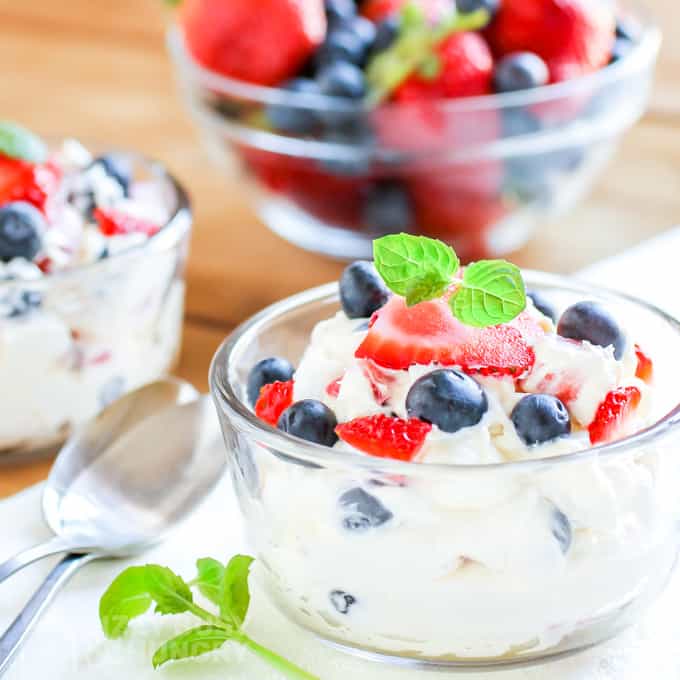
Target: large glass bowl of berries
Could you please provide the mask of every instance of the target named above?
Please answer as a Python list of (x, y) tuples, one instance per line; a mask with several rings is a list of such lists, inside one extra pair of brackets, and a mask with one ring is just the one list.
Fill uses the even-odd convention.
[(4, 387), (0, 399), (0, 463), (53, 450), (76, 427), (126, 391), (161, 377), (175, 365), (180, 345), (184, 300), (184, 267), (192, 221), (186, 193), (162, 165), (134, 153), (121, 151), (93, 154), (73, 138), (47, 148), (39, 138), (16, 124), (0, 122), (0, 381)]
[(678, 552), (680, 410), (676, 369), (680, 324), (644, 302), (548, 274), (525, 272), (526, 298), (517, 269), (503, 261), (483, 260), (462, 268), (440, 242), (409, 244), (398, 234), (375, 258), (383, 282), (368, 262), (350, 264), (339, 281), (278, 302), (243, 324), (218, 350), (211, 367), (211, 388), (222, 426), (232, 479), (253, 547), (259, 558), (258, 576), (272, 599), (292, 620), (350, 652), (393, 663), (465, 669), (501, 667), (538, 661), (583, 649), (612, 636), (635, 621), (662, 590), (672, 572)]
[(570, 208), (587, 192), (624, 133), (644, 113), (661, 36), (642, 10), (603, 0), (459, 0), (456, 8), (451, 0), (283, 0), (251, 1), (183, 0), (168, 38), (182, 94), (214, 158), (223, 163), (236, 158), (251, 180), (257, 212), (270, 229), (303, 248), (342, 258), (368, 257), (372, 237), (404, 230), (445, 240), (465, 259), (500, 255), (521, 246), (543, 219)]

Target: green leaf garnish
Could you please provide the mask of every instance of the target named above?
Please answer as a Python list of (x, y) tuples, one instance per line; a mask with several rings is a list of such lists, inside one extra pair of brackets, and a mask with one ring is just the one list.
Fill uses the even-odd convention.
[[(161, 645), (153, 656), (152, 663), (157, 668), (168, 662), (199, 656), (218, 649), (228, 641), (240, 644), (291, 680), (319, 680), (319, 678), (305, 671), (273, 651), (252, 640), (241, 628), (250, 604), (248, 577), (253, 558), (245, 555), (237, 555), (226, 565), (212, 558), (202, 558), (197, 561), (198, 577), (189, 584), (168, 568), (157, 565), (150, 565), (128, 568), (116, 577), (100, 600), (99, 613), (102, 628), (107, 638), (120, 638), (126, 630), (131, 620), (147, 612), (155, 601), (155, 613), (166, 614), (191, 613), (207, 624), (186, 631)], [(219, 615), (214, 614), (194, 602), (191, 587), (197, 587), (204, 597), (219, 607)]]
[(369, 62), (366, 69), (368, 87), (367, 104), (376, 105), (388, 99), (391, 95), (408, 77), (417, 72), (422, 74), (427, 78), (436, 78), (438, 74), (436, 49), (439, 44), (455, 32), (478, 30), (489, 24), (489, 13), (482, 9), (466, 14), (453, 11), (435, 26), (431, 26), (427, 21), (421, 8), (414, 3), (408, 3), (402, 8), (399, 33), (395, 41), (385, 50), (375, 55)]
[(509, 322), (526, 308), (526, 294), (521, 272), (517, 266), (504, 260), (484, 260), (469, 265), (465, 270), (462, 283), (454, 297), (449, 301), (455, 317), (467, 325), (481, 327)]
[(44, 162), (48, 155), (48, 150), (46, 144), (36, 135), (27, 129), (15, 123), (8, 121), (0, 121), (0, 154), (12, 158), (37, 163)]
[(526, 308), (526, 291), (519, 267), (503, 260), (485, 260), (466, 266), (462, 280), (453, 278), (459, 268), (459, 261), (454, 249), (438, 240), (403, 233), (385, 236), (374, 241), (373, 248), (376, 269), (389, 289), (405, 298), (408, 306), (441, 297), (454, 284), (449, 303), (454, 316), (467, 325), (482, 327), (510, 322)]
[(374, 257), (376, 269), (387, 285), (392, 291), (405, 297), (409, 306), (441, 296), (451, 284), (452, 278), (459, 267), (459, 261), (453, 249), (439, 241), (425, 237), (406, 234), (395, 234), (383, 237), (374, 241)]
[(201, 626), (189, 630), (166, 642), (156, 651), (152, 659), (153, 667), (157, 668), (169, 661), (179, 660), (199, 656), (215, 650), (219, 648), (232, 637), (232, 633), (224, 629), (213, 626)]

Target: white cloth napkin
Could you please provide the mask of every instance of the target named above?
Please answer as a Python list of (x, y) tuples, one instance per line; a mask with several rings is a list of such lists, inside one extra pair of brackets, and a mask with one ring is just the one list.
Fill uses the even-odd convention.
[[(99, 596), (116, 574), (128, 564), (150, 562), (165, 564), (191, 579), (196, 557), (213, 556), (224, 559), (237, 552), (248, 550), (229, 480), (224, 479), (202, 506), (163, 544), (137, 560), (94, 563), (85, 567), (58, 597), (36, 629), (7, 675), (7, 680), (110, 680), (133, 679), (258, 680), (281, 680), (279, 675), (233, 644), (195, 661), (179, 662), (155, 673), (149, 660), (156, 646), (194, 621), (189, 617), (146, 616), (133, 623), (132, 630), (123, 641), (106, 641), (99, 629), (97, 610)], [(325, 680), (431, 680), (435, 677), (449, 677), (461, 680), (675, 680), (680, 679), (680, 573), (643, 621), (611, 642), (577, 656), (542, 666), (487, 674), (437, 674), (394, 668), (359, 660), (329, 648), (285, 620), (256, 590), (247, 626), (255, 639), (277, 650)], [(680, 251), (680, 228), (583, 272), (582, 278), (639, 295), (680, 316), (680, 269), (675, 262)], [(0, 560), (49, 536), (40, 516), (40, 485), (0, 503)], [(5, 629), (51, 566), (41, 562), (0, 585), (0, 628)]]

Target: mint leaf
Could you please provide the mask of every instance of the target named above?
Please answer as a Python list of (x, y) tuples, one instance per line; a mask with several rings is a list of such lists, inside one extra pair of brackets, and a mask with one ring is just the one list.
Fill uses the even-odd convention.
[(48, 152), (46, 144), (35, 134), (23, 127), (12, 122), (6, 121), (0, 121), (0, 154), (12, 158), (37, 163), (43, 162), (47, 159)]
[(448, 246), (440, 241), (421, 236), (415, 236), (403, 233), (385, 236), (374, 241), (373, 248), (376, 269), (390, 290), (405, 297), (409, 306), (441, 296), (446, 290), (459, 267), (459, 261), (454, 251)]
[(169, 661), (174, 661), (203, 655), (219, 648), (232, 637), (233, 633), (228, 630), (214, 626), (201, 626), (189, 630), (166, 642), (155, 653), (152, 660), (154, 669), (156, 669)]
[(219, 605), (221, 601), (222, 586), (225, 569), (224, 565), (219, 561), (212, 558), (202, 558), (196, 561), (198, 576), (193, 582), (204, 596), (214, 604)]
[(173, 614), (189, 611), (193, 602), (193, 596), (186, 583), (169, 569), (158, 565), (147, 565), (126, 569), (113, 581), (100, 600), (99, 611), (100, 621), (105, 635), (112, 639), (119, 638), (126, 630), (130, 621), (146, 612), (154, 601), (157, 605), (155, 611), (161, 614)]
[(526, 293), (522, 276), (518, 267), (504, 260), (484, 260), (469, 265), (465, 270), (462, 284), (450, 301), (454, 316), (467, 325), (481, 327), (510, 322), (526, 308)]
[(224, 618), (230, 618), (239, 627), (245, 619), (250, 603), (250, 594), (248, 580), (250, 568), (254, 560), (252, 557), (244, 555), (236, 555), (229, 562), (224, 571), (220, 594), (221, 600), (218, 604), (220, 608), (220, 615)]

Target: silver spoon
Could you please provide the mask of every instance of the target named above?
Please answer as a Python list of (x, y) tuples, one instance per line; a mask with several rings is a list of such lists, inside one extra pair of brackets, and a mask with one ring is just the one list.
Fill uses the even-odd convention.
[(61, 451), (47, 481), (43, 495), (43, 513), (47, 523), (56, 535), (54, 539), (18, 555), (0, 567), (0, 573), (6, 577), (41, 557), (59, 552), (68, 553), (53, 569), (19, 615), (0, 639), (0, 676), (4, 673), (33, 626), (56, 593), (81, 566), (97, 558), (126, 556), (138, 553), (160, 541), (175, 524), (195, 508), (222, 476), (226, 460), (212, 405), (207, 397), (198, 398), (195, 390), (185, 383), (167, 380), (154, 383), (118, 400), (70, 440)]

